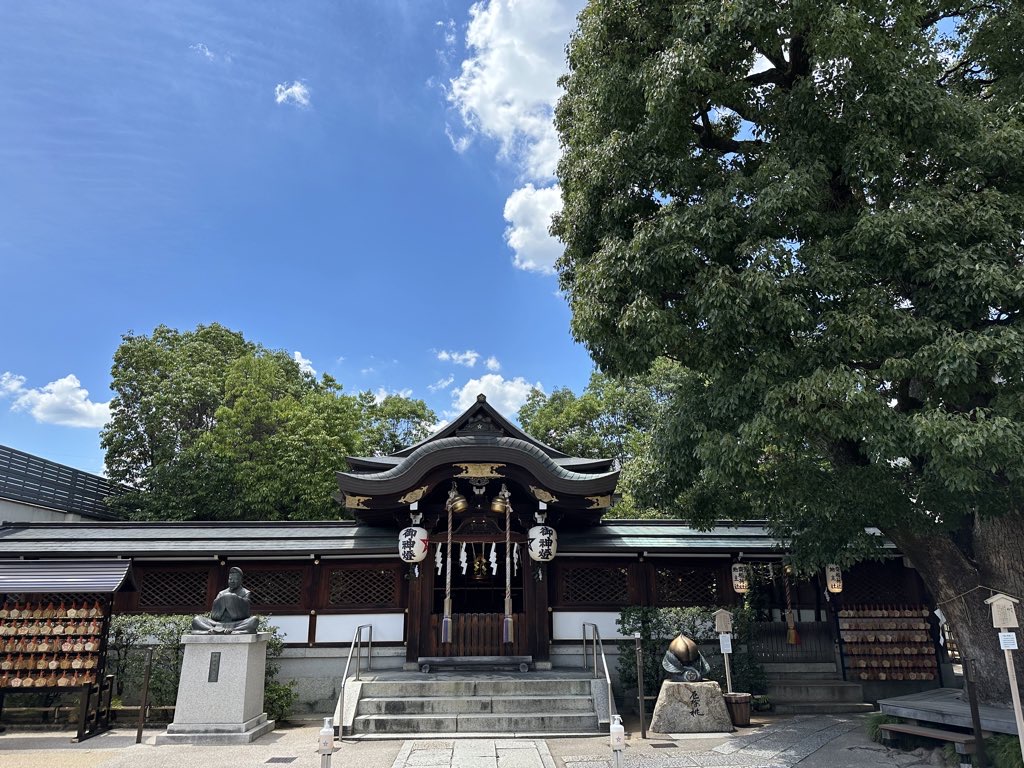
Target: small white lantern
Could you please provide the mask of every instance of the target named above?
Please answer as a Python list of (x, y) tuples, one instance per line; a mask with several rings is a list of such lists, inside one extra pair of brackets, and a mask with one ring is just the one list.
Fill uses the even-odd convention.
[(424, 560), (427, 554), (429, 546), (429, 536), (427, 530), (418, 526), (410, 526), (403, 529), (399, 534), (398, 549), (401, 560), (407, 563), (418, 563)]
[(744, 594), (748, 592), (750, 588), (750, 577), (751, 573), (749, 564), (739, 563), (734, 563), (731, 568), (732, 584), (734, 591), (739, 594)]
[(536, 562), (548, 562), (554, 559), (557, 551), (557, 532), (549, 525), (537, 525), (530, 528), (528, 532), (529, 550), (529, 557)]
[(840, 594), (843, 590), (843, 580), (841, 567), (836, 564), (829, 564), (825, 566), (826, 580), (827, 591), (833, 594)]

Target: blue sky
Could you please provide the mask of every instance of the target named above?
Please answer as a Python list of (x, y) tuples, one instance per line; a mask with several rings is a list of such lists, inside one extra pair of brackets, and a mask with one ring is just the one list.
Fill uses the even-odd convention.
[(559, 199), (553, 176), (558, 141), (549, 123), (566, 44), (581, 0), (488, 0), (481, 3), (383, 0), (287, 3), (45, 2), (0, 4), (0, 26), (9, 32), (0, 54), (0, 280), (5, 321), (0, 328), (0, 443), (91, 471), (102, 470), (99, 429), (106, 415), (112, 355), (124, 332), (148, 333), (160, 322), (183, 330), (217, 321), (267, 346), (287, 350), (339, 379), (347, 391), (401, 392), (425, 399), (443, 418), (485, 390), (497, 407), (514, 412), (531, 386), (583, 388), (592, 367), (586, 352), (568, 335), (569, 314), (550, 268), (560, 249), (544, 232)]

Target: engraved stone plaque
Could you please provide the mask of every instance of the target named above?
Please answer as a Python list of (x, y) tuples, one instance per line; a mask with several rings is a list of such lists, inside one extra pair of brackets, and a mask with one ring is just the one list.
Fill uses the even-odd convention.
[(219, 672), (221, 657), (221, 652), (211, 652), (210, 657), (208, 678), (208, 682), (218, 682), (219, 678)]

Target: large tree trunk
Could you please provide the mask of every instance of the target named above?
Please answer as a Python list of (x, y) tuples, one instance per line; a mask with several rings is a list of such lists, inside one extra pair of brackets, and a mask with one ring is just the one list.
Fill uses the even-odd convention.
[[(946, 617), (963, 659), (973, 659), (976, 665), (979, 699), (984, 703), (1008, 708), (1012, 703), (1003, 652), (999, 648), (997, 633), (992, 624), (990, 607), (984, 602), (994, 590), (1015, 596), (1024, 595), (1024, 515), (1012, 513), (1001, 517), (976, 521), (970, 557), (947, 535), (923, 533), (900, 529), (885, 529), (885, 533), (917, 569), (926, 587)], [(1017, 664), (1018, 685), (1024, 690), (1024, 664)], [(1022, 606), (1017, 606), (1020, 619)]]

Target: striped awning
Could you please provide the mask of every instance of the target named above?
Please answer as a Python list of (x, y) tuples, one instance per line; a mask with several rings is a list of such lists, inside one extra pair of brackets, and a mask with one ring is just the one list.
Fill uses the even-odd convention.
[(64, 559), (60, 560), (0, 560), (0, 592), (5, 594), (31, 592), (36, 593), (111, 593), (124, 590), (133, 592), (136, 588), (129, 560), (109, 559), (81, 559), (75, 560)]

